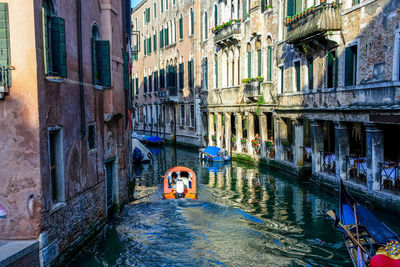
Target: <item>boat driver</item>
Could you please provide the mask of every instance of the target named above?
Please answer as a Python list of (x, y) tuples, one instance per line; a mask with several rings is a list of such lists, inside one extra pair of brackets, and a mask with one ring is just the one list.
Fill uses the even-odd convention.
[(177, 176), (177, 174), (178, 173), (174, 172), (171, 174), (171, 179), (169, 188), (170, 187), (175, 188)]

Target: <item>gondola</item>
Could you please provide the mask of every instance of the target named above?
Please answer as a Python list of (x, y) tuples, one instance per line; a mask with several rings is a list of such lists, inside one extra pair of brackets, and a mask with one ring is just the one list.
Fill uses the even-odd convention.
[(400, 250), (399, 237), (383, 223), (376, 218), (370, 211), (363, 206), (352, 196), (347, 192), (341, 179), (340, 184), (340, 195), (339, 199), (340, 215), (340, 221), (336, 222), (337, 227), (344, 235), (344, 241), (350, 256), (355, 267), (384, 267), (400, 267)]

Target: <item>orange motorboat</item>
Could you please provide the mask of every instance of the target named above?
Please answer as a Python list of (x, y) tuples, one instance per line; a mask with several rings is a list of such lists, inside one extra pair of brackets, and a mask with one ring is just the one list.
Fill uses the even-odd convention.
[(173, 199), (184, 198), (197, 199), (196, 182), (196, 176), (194, 172), (190, 169), (186, 167), (181, 166), (177, 166), (170, 169), (165, 173), (164, 180), (164, 199)]

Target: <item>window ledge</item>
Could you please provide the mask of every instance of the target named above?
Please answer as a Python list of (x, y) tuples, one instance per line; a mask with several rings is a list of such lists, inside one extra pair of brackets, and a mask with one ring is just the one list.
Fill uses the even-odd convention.
[(66, 202), (58, 202), (54, 204), (53, 203), (51, 210), (50, 209), (50, 214), (53, 214), (64, 208), (66, 206)]
[(59, 76), (55, 76), (47, 75), (45, 77), (46, 81), (60, 83), (65, 82), (66, 79)]
[(172, 48), (172, 47), (176, 46), (176, 42), (171, 44), (170, 44), (164, 47), (166, 49)]
[(367, 0), (365, 1), (360, 3), (354, 6), (350, 7), (346, 9), (341, 12), (341, 15), (345, 15), (349, 13), (365, 6), (371, 3), (377, 1), (375, 0)]

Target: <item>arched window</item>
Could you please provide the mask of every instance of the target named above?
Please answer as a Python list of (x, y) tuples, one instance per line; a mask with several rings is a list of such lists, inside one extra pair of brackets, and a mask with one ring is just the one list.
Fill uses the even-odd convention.
[(241, 80), (240, 79), (240, 48), (236, 48), (235, 53), (235, 59), (237, 63), (236, 70), (237, 81), (237, 85), (240, 85)]
[(214, 6), (214, 27), (217, 27), (218, 25), (218, 7), (216, 3)]
[(257, 76), (262, 76), (262, 58), (261, 41), (259, 40), (257, 40), (256, 43), (257, 60)]
[(230, 50), (229, 53), (229, 60), (231, 64), (230, 71), (231, 74), (230, 85), (233, 86), (235, 82), (235, 63), (233, 50)]
[(251, 60), (251, 46), (249, 42), (247, 45), (247, 51), (246, 49), (247, 53), (248, 67), (248, 78), (251, 78), (251, 63), (252, 65)]
[(222, 57), (222, 68), (221, 73), (223, 74), (222, 77), (222, 86), (226, 86), (227, 88), (227, 83), (228, 79), (227, 75), (223, 75), (228, 73), (227, 67), (228, 65), (228, 60), (227, 53), (225, 52), (223, 52)]
[(206, 10), (204, 13), (204, 33), (203, 37), (204, 35), (204, 40), (207, 40), (208, 38), (208, 14)]

